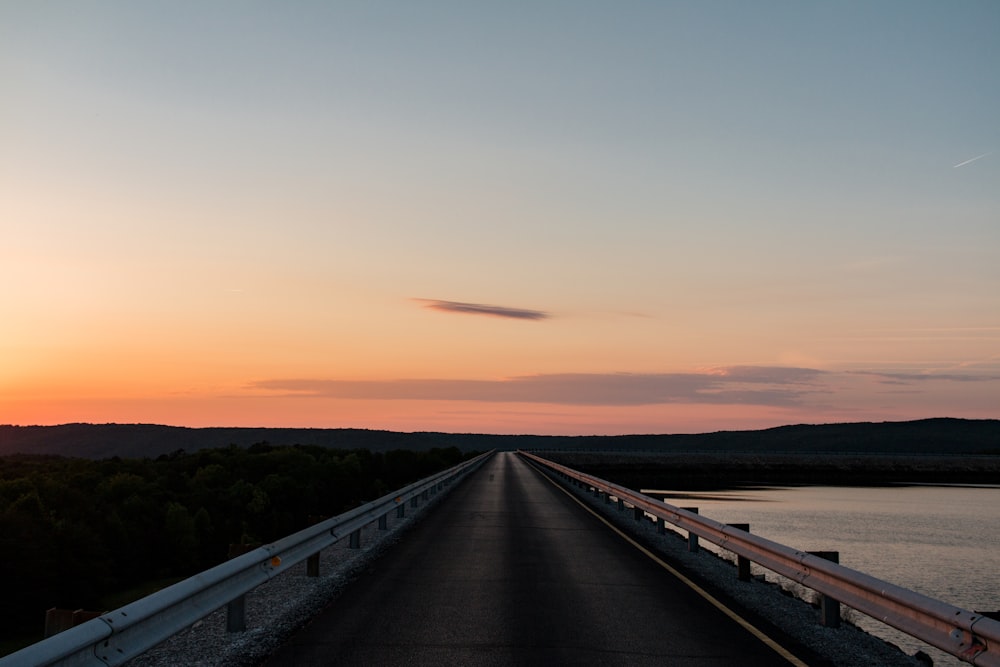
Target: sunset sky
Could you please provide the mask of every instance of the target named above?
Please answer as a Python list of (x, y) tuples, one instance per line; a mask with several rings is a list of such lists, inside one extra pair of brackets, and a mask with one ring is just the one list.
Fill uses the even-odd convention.
[(0, 423), (137, 422), (193, 426), (359, 427), (413, 431), (579, 434), (704, 432), (803, 423), (901, 420), (936, 416), (1000, 418), (1000, 3), (990, 0), (592, 2), (586, 1), (114, 2), (0, 2)]

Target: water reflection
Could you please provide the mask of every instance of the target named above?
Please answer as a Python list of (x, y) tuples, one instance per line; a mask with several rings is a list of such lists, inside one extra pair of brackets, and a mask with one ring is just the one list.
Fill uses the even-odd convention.
[[(749, 523), (751, 532), (794, 548), (809, 551), (839, 551), (841, 564), (966, 609), (983, 611), (1000, 610), (1000, 583), (996, 577), (1000, 564), (1000, 485), (912, 485), (891, 487), (751, 487), (703, 492), (662, 489), (642, 491), (673, 505), (698, 507), (700, 514), (723, 523)], [(962, 664), (859, 615), (858, 624), (906, 648), (910, 654), (920, 649), (935, 655), (935, 664)], [(754, 574), (765, 574), (765, 570), (755, 569)]]

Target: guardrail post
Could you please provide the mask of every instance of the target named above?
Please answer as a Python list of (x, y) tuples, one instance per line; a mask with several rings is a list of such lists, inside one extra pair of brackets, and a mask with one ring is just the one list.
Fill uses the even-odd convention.
[(73, 610), (51, 608), (46, 611), (43, 637), (48, 638), (73, 627), (72, 618)]
[(320, 569), (320, 553), (317, 552), (306, 559), (306, 573), (307, 577), (318, 577)]
[(410, 502), (410, 506), (414, 508), (418, 507), (418, 496), (414, 495), (411, 499)]
[(657, 517), (656, 520), (657, 530), (658, 534), (662, 535), (666, 534), (666, 524), (665, 520), (661, 517)]
[[(227, 603), (227, 620), (226, 625), (228, 633), (242, 632), (246, 630), (245, 611), (245, 595), (241, 595)], [(260, 546), (259, 544), (239, 544), (231, 543), (229, 546), (229, 559), (235, 558), (254, 550)]]
[[(696, 553), (700, 550), (699, 540), (699, 536), (690, 530), (688, 532), (688, 551)], [(684, 507), (683, 509), (694, 514), (699, 514), (699, 508), (695, 507)]]
[[(318, 552), (309, 556), (306, 561), (306, 573), (307, 577), (318, 577), (320, 569), (320, 553)], [(326, 516), (310, 515), (308, 518), (310, 525), (314, 525), (321, 522), (327, 518)]]
[[(840, 602), (826, 595), (821, 593), (819, 598), (820, 602), (820, 623), (825, 627), (836, 628), (840, 626), (841, 617), (840, 612)], [(810, 551), (808, 553), (839, 564), (839, 551)]]
[[(698, 508), (684, 508), (683, 515), (669, 510), (662, 511), (667, 521), (688, 532), (689, 549), (698, 550), (698, 532), (710, 542), (736, 555), (741, 579), (750, 579), (750, 561), (765, 563), (768, 570), (798, 582), (822, 572), (824, 590), (842, 600), (831, 600), (839, 605), (845, 604), (868, 616), (875, 618), (919, 640), (969, 662), (1000, 666), (1000, 623), (979, 612), (971, 611), (929, 598), (914, 591), (832, 563), (824, 565), (817, 561), (818, 556), (807, 556), (802, 552), (750, 534), (748, 524), (730, 524), (726, 526), (698, 517)], [(624, 489), (616, 492), (621, 510), (626, 498), (645, 507), (646, 501), (633, 491)], [(526, 453), (531, 458), (554, 472), (564, 467)], [(824, 610), (824, 615), (832, 612), (832, 604)], [(587, 476), (582, 473), (573, 473), (583, 479)]]
[[(741, 555), (737, 554), (737, 563), (738, 581), (751, 581), (750, 560)], [(728, 526), (744, 531), (749, 532), (749, 523), (729, 523)]]
[(624, 511), (625, 507), (624, 501), (623, 499), (619, 497), (618, 500), (618, 510), (620, 511)]
[(362, 530), (358, 529), (350, 533), (349, 542), (349, 549), (359, 549), (361, 545), (361, 531)]
[(644, 511), (639, 507), (633, 505), (633, 516), (635, 521), (638, 522), (642, 520), (644, 516)]
[[(326, 523), (309, 527), (284, 537), (265, 548), (260, 545), (230, 544), (230, 561), (219, 564), (154, 594), (129, 603), (119, 609), (99, 614), (101, 621), (85, 622), (90, 612), (72, 611), (73, 623), (80, 625), (60, 636), (41, 641), (0, 658), (0, 665), (7, 667), (27, 665), (66, 665), (123, 664), (164, 640), (188, 628), (213, 611), (227, 607), (226, 627), (230, 633), (247, 629), (246, 598), (241, 595), (325, 548), (342, 540), (343, 534), (358, 526), (374, 524), (381, 515), (388, 515), (395, 506), (405, 505), (404, 499), (442, 478), (439, 472), (390, 494), (346, 512)], [(494, 453), (489, 452), (473, 460), (454, 467), (444, 474), (466, 475)]]
[(230, 633), (242, 632), (246, 630), (245, 611), (245, 595), (242, 595), (227, 603), (227, 632)]
[(609, 493), (607, 492), (603, 492), (603, 495), (605, 504), (611, 504), (611, 497)]
[(601, 494), (600, 490), (596, 487), (594, 487), (593, 490), (594, 497), (599, 498)]
[(379, 517), (378, 524), (378, 530), (388, 530), (388, 514), (384, 514)]

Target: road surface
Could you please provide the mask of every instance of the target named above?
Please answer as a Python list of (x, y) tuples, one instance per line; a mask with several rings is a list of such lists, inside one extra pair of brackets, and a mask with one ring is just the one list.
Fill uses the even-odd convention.
[(270, 667), (352, 664), (356, 665), (656, 665), (713, 667), (789, 665), (788, 659), (736, 623), (606, 527), (577, 502), (512, 453), (499, 453), (458, 487), (363, 576), (353, 583), (318, 617), (296, 635), (266, 663)]

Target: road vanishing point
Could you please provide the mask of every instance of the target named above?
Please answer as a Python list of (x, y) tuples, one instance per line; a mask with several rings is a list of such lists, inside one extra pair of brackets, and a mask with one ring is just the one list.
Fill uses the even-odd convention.
[(790, 648), (675, 576), (665, 564), (624, 537), (514, 453), (498, 453), (477, 470), (315, 618), (266, 662), (267, 667), (355, 664), (360, 665), (657, 665), (710, 667), (804, 665), (801, 649)]

